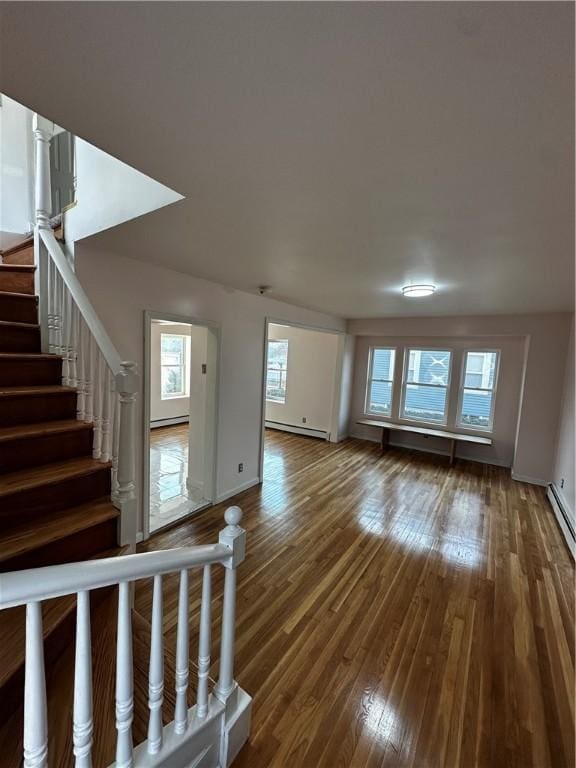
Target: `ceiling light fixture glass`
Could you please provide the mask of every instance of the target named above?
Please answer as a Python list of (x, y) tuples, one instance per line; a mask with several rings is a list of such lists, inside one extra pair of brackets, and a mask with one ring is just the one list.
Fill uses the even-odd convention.
[(429, 296), (433, 294), (436, 290), (436, 286), (432, 284), (420, 284), (416, 285), (411, 285), (402, 287), (402, 292), (405, 297), (416, 298)]

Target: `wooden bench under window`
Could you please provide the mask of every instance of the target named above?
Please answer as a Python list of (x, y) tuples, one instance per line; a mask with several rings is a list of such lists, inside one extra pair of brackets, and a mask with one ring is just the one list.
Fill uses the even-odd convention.
[(361, 419), (356, 422), (362, 425), (380, 428), (382, 430), (381, 441), (382, 450), (385, 450), (389, 444), (390, 431), (396, 431), (413, 433), (433, 437), (438, 437), (446, 439), (450, 441), (450, 465), (454, 462), (456, 447), (456, 442), (463, 442), (484, 445), (492, 445), (492, 438), (474, 435), (462, 434), (439, 429), (386, 422), (379, 421), (374, 419)]

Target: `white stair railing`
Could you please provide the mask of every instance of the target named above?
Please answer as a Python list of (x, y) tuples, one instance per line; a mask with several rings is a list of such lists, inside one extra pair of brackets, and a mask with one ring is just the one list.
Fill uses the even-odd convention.
[(49, 148), (53, 130), (52, 122), (34, 115), (35, 162), (35, 194), (36, 216), (35, 239), (36, 291), (39, 296), (39, 316), (41, 329), (42, 351), (62, 356), (62, 384), (77, 388), (77, 418), (94, 424), (93, 459), (112, 463), (112, 500), (120, 511), (119, 540), (120, 545), (135, 544), (137, 517), (135, 483), (135, 401), (140, 384), (135, 362), (122, 361), (77, 277), (67, 256), (54, 234), (50, 224), (51, 201)]
[[(231, 507), (224, 513), (227, 525), (220, 533), (218, 544), (198, 546), (45, 567), (3, 574), (1, 578), (0, 609), (26, 605), (26, 648), (24, 694), (24, 768), (45, 768), (57, 758), (48, 754), (48, 724), (42, 624), (42, 601), (77, 594), (73, 729), (73, 750), (76, 768), (90, 768), (93, 764), (93, 690), (90, 617), (90, 595), (93, 590), (118, 585), (118, 610), (116, 680), (116, 718), (117, 742), (115, 768), (177, 768), (194, 765), (229, 766), (249, 734), (251, 699), (233, 679), (234, 658), (235, 574), (245, 554), (245, 532), (239, 525), (242, 515), (239, 507)], [(147, 740), (134, 748), (132, 737), (132, 723), (134, 710), (132, 648), (131, 589), (132, 582), (150, 577), (154, 579), (149, 672), (149, 724)], [(164, 683), (162, 623), (162, 575), (180, 572), (175, 681), (176, 701), (175, 720), (162, 727), (162, 695)], [(197, 703), (188, 709), (187, 694), (189, 670), (189, 572), (192, 568), (202, 572), (202, 593), (199, 622), (198, 675)], [(223, 596), (220, 661), (220, 679), (212, 693), (209, 689), (211, 602), (211, 566), (219, 564), (225, 568), (225, 584)]]

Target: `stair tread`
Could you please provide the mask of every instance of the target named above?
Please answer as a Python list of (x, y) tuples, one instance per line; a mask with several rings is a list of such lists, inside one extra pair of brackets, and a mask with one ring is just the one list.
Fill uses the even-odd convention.
[(0, 361), (4, 360), (8, 362), (13, 361), (15, 362), (20, 360), (23, 361), (35, 359), (42, 360), (62, 360), (62, 356), (49, 353), (16, 353), (2, 352), (0, 355)]
[(89, 528), (118, 516), (119, 513), (107, 496), (102, 499), (93, 501), (52, 514), (46, 520), (36, 520), (32, 525), (29, 522), (0, 533), (0, 562), (7, 560), (44, 546), (52, 542), (78, 532)]
[(28, 490), (35, 487), (57, 483), (64, 479), (87, 474), (111, 467), (111, 462), (106, 463), (86, 456), (15, 471), (0, 476), (0, 499), (20, 490)]
[(73, 393), (77, 391), (74, 387), (70, 387), (62, 385), (21, 385), (19, 386), (0, 386), (0, 398), (6, 397), (7, 398), (18, 396), (39, 396), (52, 394)]
[(37, 296), (33, 294), (15, 292), (5, 291), (0, 291), (0, 299), (5, 297), (9, 297), (12, 299), (20, 299), (24, 300), (33, 301), (35, 304), (38, 300)]
[(61, 419), (63, 420), (41, 422), (29, 424), (25, 424), (6, 427), (0, 427), (0, 442), (28, 437), (62, 433), (73, 431), (91, 430), (93, 426), (91, 422), (82, 421), (75, 419)]
[(12, 254), (24, 249), (28, 248), (34, 245), (34, 239), (33, 235), (30, 236), (22, 236), (26, 238), (25, 239), (12, 246), (0, 250), (0, 255), (4, 256)]
[(30, 273), (36, 271), (36, 266), (32, 265), (10, 264), (5, 264), (1, 263), (0, 266), (0, 273), (3, 271), (13, 271), (26, 273)]
[(13, 327), (29, 329), (37, 330), (41, 329), (39, 324), (27, 323), (18, 321), (6, 320), (0, 320), (0, 328), (4, 328)]

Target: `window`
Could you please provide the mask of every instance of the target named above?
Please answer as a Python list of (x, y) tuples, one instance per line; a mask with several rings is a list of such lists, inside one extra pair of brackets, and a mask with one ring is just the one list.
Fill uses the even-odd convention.
[(458, 418), (458, 426), (488, 431), (492, 430), (495, 393), (499, 355), (498, 351), (482, 351), (472, 350), (465, 353), (462, 381), (459, 401)]
[(288, 346), (288, 340), (268, 340), (268, 346), (266, 392), (266, 399), (278, 403), (284, 404), (286, 400), (286, 389)]
[(371, 348), (370, 353), (368, 375), (368, 383), (366, 397), (365, 412), (370, 414), (390, 416), (391, 412), (395, 357), (395, 350), (388, 348)]
[(447, 418), (447, 398), (450, 381), (451, 352), (447, 350), (410, 349), (406, 351), (402, 409), (402, 417), (411, 420), (446, 424)]
[(188, 396), (188, 383), (186, 373), (188, 336), (161, 333), (161, 399), (184, 397)]

